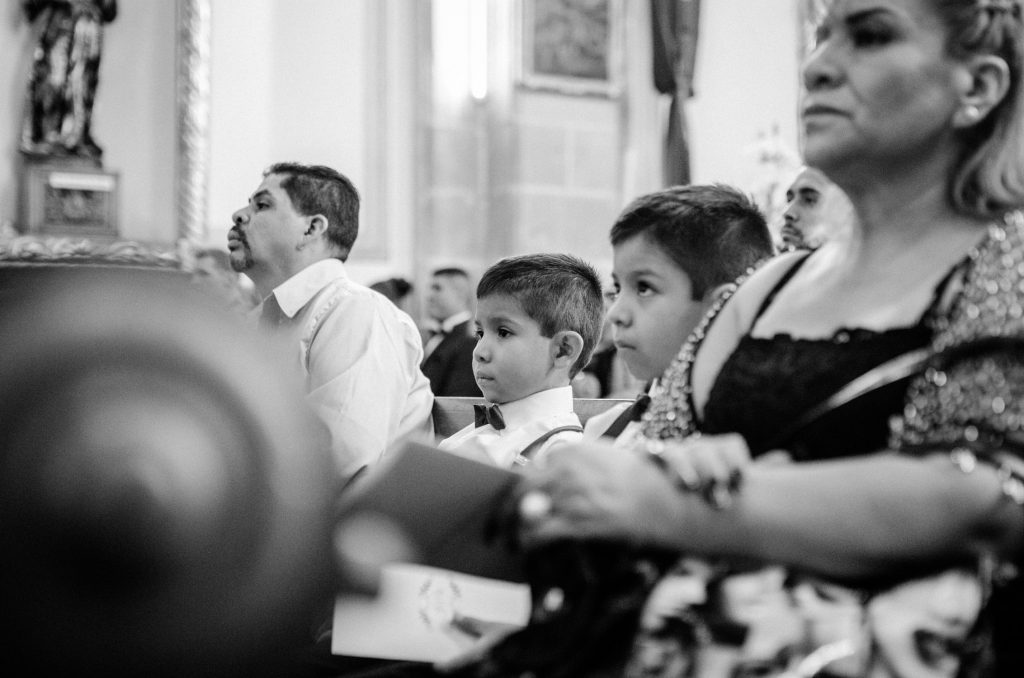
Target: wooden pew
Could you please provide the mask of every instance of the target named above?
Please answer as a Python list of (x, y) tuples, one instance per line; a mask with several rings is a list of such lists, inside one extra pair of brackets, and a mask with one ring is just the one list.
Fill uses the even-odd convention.
[[(435, 436), (439, 439), (447, 438), (474, 421), (473, 404), (485, 404), (485, 400), (481, 398), (463, 397), (435, 397), (433, 409), (433, 417), (435, 429)], [(574, 410), (584, 425), (589, 418), (604, 411), (618, 403), (631, 403), (629, 399), (574, 399)]]

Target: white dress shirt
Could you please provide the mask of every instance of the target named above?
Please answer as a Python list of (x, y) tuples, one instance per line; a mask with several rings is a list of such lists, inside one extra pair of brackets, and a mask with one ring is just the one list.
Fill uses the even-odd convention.
[[(488, 424), (478, 427), (471, 424), (442, 441), (438, 446), (441, 450), (454, 451), (468, 444), (481, 448), (495, 465), (504, 468), (511, 468), (522, 451), (549, 431), (564, 426), (581, 427), (579, 417), (573, 412), (573, 398), (571, 385), (541, 391), (516, 401), (499, 404), (506, 427), (498, 431)], [(531, 461), (538, 462), (554, 448), (570, 442), (578, 442), (583, 438), (580, 431), (566, 431), (553, 435), (534, 454)]]
[(333, 454), (344, 477), (350, 476), (363, 466), (377, 462), (388, 449), (407, 438), (428, 441), (434, 436), (431, 415), (433, 397), (426, 377), (421, 373), (422, 345), (418, 330), (412, 319), (384, 297), (350, 280), (340, 259), (328, 259), (314, 263), (275, 288), (273, 294), (286, 319), (279, 328), (296, 347), (296, 358), (305, 376), (309, 403), (330, 430)]
[[(600, 439), (622, 413), (633, 405), (633, 403), (621, 403), (589, 418), (584, 428), (583, 439), (588, 441)], [(643, 421), (630, 421), (614, 440), (614, 446), (620, 448), (631, 449), (639, 446), (644, 439), (642, 431), (643, 427)], [(647, 392), (648, 396), (652, 394), (657, 383), (656, 379)]]

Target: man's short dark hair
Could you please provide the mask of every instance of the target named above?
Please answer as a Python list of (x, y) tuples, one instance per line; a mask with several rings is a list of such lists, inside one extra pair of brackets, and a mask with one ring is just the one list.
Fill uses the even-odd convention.
[(525, 314), (538, 323), (542, 336), (551, 337), (559, 331), (569, 330), (577, 332), (583, 337), (583, 351), (570, 370), (570, 377), (574, 376), (588, 363), (601, 333), (604, 312), (600, 278), (592, 266), (577, 257), (563, 254), (531, 254), (505, 258), (492, 265), (483, 275), (477, 287), (477, 301), (493, 295), (504, 295), (515, 299)]
[(337, 250), (337, 258), (346, 261), (358, 235), (360, 195), (350, 180), (339, 172), (329, 167), (288, 162), (280, 162), (272, 165), (263, 172), (265, 177), (272, 174), (284, 175), (281, 185), (299, 213), (305, 216), (322, 213), (328, 219), (327, 239)]
[(764, 217), (754, 202), (739, 190), (723, 184), (675, 186), (639, 197), (625, 208), (611, 229), (610, 238), (613, 246), (640, 235), (659, 248), (687, 274), (691, 282), (693, 300), (702, 300), (709, 291), (723, 284), (733, 281), (774, 252), (771, 237)]

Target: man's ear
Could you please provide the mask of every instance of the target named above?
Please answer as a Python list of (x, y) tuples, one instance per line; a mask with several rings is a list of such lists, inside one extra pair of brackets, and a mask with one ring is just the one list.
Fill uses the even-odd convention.
[(321, 214), (316, 214), (308, 217), (307, 228), (303, 235), (310, 236), (321, 236), (325, 234), (329, 223), (327, 218)]
[(962, 82), (963, 92), (960, 99), (960, 104), (953, 117), (954, 128), (963, 129), (972, 127), (985, 118), (1007, 95), (1010, 85), (1010, 75), (1009, 68), (1005, 60), (995, 55), (978, 55), (969, 59), (966, 65)]
[(569, 369), (575, 364), (582, 352), (584, 342), (582, 336), (577, 332), (569, 330), (565, 330), (555, 333), (550, 342), (553, 363), (557, 366)]

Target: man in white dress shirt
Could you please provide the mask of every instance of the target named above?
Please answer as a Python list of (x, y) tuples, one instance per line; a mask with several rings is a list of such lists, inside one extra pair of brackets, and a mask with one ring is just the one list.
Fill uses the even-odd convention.
[(261, 324), (276, 328), (295, 350), (295, 359), (306, 378), (309, 403), (330, 430), (332, 448), (342, 478), (349, 478), (376, 461), (396, 443), (409, 438), (428, 440), (434, 435), (430, 415), (433, 399), (428, 382), (420, 370), (423, 349), (415, 322), (381, 295), (347, 277), (345, 264), (358, 232), (359, 195), (350, 181), (332, 168), (279, 162), (264, 172), (263, 180), (246, 205), (234, 213), (227, 241), (232, 267), (250, 277), (263, 301), (258, 310)]

